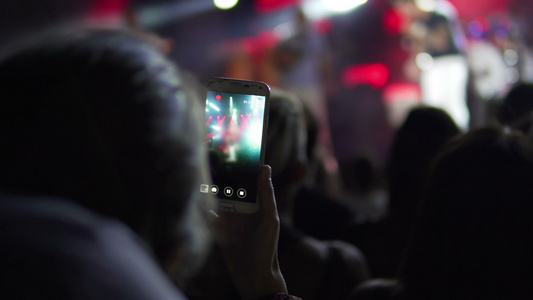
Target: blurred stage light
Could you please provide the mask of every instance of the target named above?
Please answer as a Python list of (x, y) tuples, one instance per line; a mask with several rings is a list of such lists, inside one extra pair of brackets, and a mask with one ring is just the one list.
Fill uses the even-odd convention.
[(384, 87), (387, 83), (390, 77), (390, 68), (386, 64), (382, 63), (368, 63), (364, 64), (353, 65), (349, 66), (344, 69), (342, 75), (342, 81), (345, 88), (354, 88), (359, 85), (368, 84), (375, 88), (380, 88)]
[(352, 1), (346, 0), (330, 0), (328, 1), (323, 1), (324, 4), (325, 2), (326, 8), (327, 8), (334, 12), (341, 13), (348, 12), (363, 4), (367, 2), (367, 0), (350, 0)]
[(504, 60), (507, 65), (511, 67), (515, 66), (518, 64), (519, 56), (517, 51), (513, 49), (508, 49), (504, 50)]
[(430, 12), (435, 11), (437, 7), (437, 3), (436, 0), (415, 0), (415, 4), (419, 9), (423, 11)]
[(282, 40), (286, 39), (290, 37), (295, 33), (295, 29), (291, 22), (288, 22), (277, 25), (273, 30), (274, 35), (280, 40)]
[(127, 0), (94, 0), (90, 5), (88, 9), (88, 18), (107, 18), (117, 16), (122, 16), (122, 14), (130, 4), (131, 1)]
[(184, 1), (167, 1), (167, 2), (142, 5), (138, 9), (138, 20), (141, 25), (146, 28), (152, 28), (162, 27), (169, 23), (171, 23), (184, 18), (188, 18), (211, 10), (215, 10), (216, 8), (212, 1), (182, 0)]
[(484, 31), (481, 23), (480, 23), (476, 20), (472, 21), (471, 21), (468, 26), (468, 33), (471, 37), (478, 38), (482, 38), (485, 31)]
[(392, 33), (400, 33), (401, 30), (403, 25), (406, 21), (405, 22), (405, 17), (403, 16), (395, 10), (393, 9), (389, 9), (384, 13), (383, 18), (383, 25), (386, 31)]
[(400, 127), (404, 122), (409, 112), (415, 107), (421, 104), (422, 95), (421, 94), (421, 88), (419, 84), (410, 82), (399, 82), (401, 83), (388, 84), (383, 91), (383, 98), (386, 104), (387, 118), (391, 125), (396, 128)]
[(214, 0), (213, 2), (216, 7), (220, 9), (225, 10), (230, 9), (236, 6), (238, 2), (238, 0)]
[(302, 3), (302, 8), (305, 14), (311, 19), (319, 19), (327, 17), (332, 15), (337, 14), (347, 13), (360, 6), (366, 3), (368, 0), (307, 0)]
[(270, 13), (275, 11), (279, 11), (292, 6), (297, 5), (303, 0), (255, 0), (254, 4), (254, 8), (257, 12), (264, 13)]
[(209, 102), (208, 104), (209, 106), (217, 111), (221, 111), (220, 110), (217, 106), (212, 103)]
[(411, 82), (402, 82), (398, 83), (388, 84), (384, 89), (383, 93), (383, 97), (386, 103), (389, 104), (400, 101), (406, 101), (414, 103), (419, 103), (421, 100), (421, 89), (419, 84)]
[(416, 65), (422, 70), (428, 70), (432, 68), (433, 64), (433, 58), (430, 54), (423, 52), (425, 53), (420, 53), (416, 55), (415, 62), (416, 60)]
[(507, 82), (512, 85), (513, 84), (517, 83), (520, 79), (520, 74), (518, 70), (516, 68), (508, 67), (506, 71), (506, 76)]

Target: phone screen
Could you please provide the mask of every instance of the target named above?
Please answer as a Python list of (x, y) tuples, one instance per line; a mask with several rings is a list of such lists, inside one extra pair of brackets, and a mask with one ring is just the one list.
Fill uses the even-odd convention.
[(266, 96), (237, 93), (213, 91), (207, 91), (205, 120), (207, 127), (207, 133), (205, 142), (209, 152), (209, 157), (211, 166), (212, 184), (202, 184), (201, 192), (214, 194), (218, 199), (247, 202), (256, 202), (257, 196), (257, 179), (259, 170), (261, 166), (261, 153), (265, 119), (265, 106)]

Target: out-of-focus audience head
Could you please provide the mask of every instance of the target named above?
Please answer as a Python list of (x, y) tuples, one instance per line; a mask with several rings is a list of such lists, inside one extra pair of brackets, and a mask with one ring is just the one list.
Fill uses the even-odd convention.
[(497, 117), (500, 123), (522, 132), (532, 138), (533, 138), (533, 84), (529, 83), (519, 83), (511, 89), (504, 99), (499, 109)]
[[(189, 75), (179, 70), (141, 37), (126, 31), (76, 28), (42, 33), (20, 42), (2, 53), (0, 60), (0, 88), (3, 94), (0, 110), (0, 189), (7, 191), (32, 195), (57, 196), (76, 202), (94, 211), (123, 221), (143, 238), (164, 268), (170, 268), (171, 261), (177, 256), (184, 258), (195, 255), (199, 258), (208, 239), (201, 213), (205, 201), (197, 197), (196, 189), (205, 177), (204, 152), (201, 142), (201, 117), (196, 83)], [(202, 259), (181, 259), (181, 269), (187, 269)]]
[(310, 106), (305, 101), (301, 101), (305, 122), (307, 140), (306, 145), (307, 168), (306, 169), (306, 183), (309, 187), (320, 188), (328, 191), (331, 190), (329, 181), (332, 181), (330, 171), (326, 170), (326, 154), (323, 148), (319, 147), (319, 134), (321, 127), (318, 117), (312, 110)]
[[(426, 182), (431, 162), (444, 144), (460, 132), (453, 119), (443, 109), (426, 106), (418, 106), (411, 109), (403, 122), (394, 135), (385, 166), (385, 180), (387, 196), (386, 202), (375, 202), (381, 204), (373, 209), (380, 208), (379, 218), (372, 217), (380, 221), (365, 227), (354, 228), (358, 235), (356, 240), (368, 259), (371, 269), (376, 276), (386, 278), (392, 278), (396, 277), (404, 255), (406, 245), (420, 206), (423, 188)], [(385, 204), (387, 209), (382, 209)]]
[(369, 274), (364, 257), (357, 248), (350, 244), (339, 241), (319, 241), (293, 227), (293, 208), (297, 193), (302, 188), (306, 178), (307, 162), (307, 133), (305, 109), (301, 99), (287, 91), (279, 89), (272, 89), (271, 93), (265, 162), (272, 167), (272, 180), (275, 190), (277, 206), (281, 222), (279, 244), (279, 262), (284, 271), (284, 277), (289, 287), (305, 299), (344, 298), (355, 285), (369, 278)]
[[(84, 19), (91, 10), (96, 7), (97, 2), (105, 3), (102, 1), (88, 0), (70, 1), (58, 0), (44, 1), (20, 0), (15, 3), (11, 3), (4, 1), (0, 3), (0, 41), (3, 46), (8, 42), (16, 40), (20, 36), (30, 33), (36, 30), (40, 30), (44, 27), (55, 26), (70, 26), (75, 23), (79, 23), (80, 19)], [(121, 5), (117, 2), (117, 6)]]
[(451, 117), (444, 110), (433, 107), (420, 106), (415, 108), (410, 111), (402, 125), (396, 133), (391, 148), (387, 168), (390, 196), (390, 209), (392, 214), (399, 213), (414, 214), (419, 201), (419, 192), (427, 176), (430, 163), (433, 158), (442, 146), (451, 138), (461, 132)]
[(378, 172), (375, 160), (371, 155), (362, 154), (355, 157), (352, 161), (350, 166), (351, 168), (351, 179), (347, 185), (349, 189), (350, 188), (359, 193), (364, 194), (370, 192), (378, 183)]
[(292, 93), (278, 89), (272, 89), (270, 100), (269, 122), (268, 127), (265, 161), (272, 169), (272, 179), (277, 192), (280, 192), (288, 187), (294, 187), (295, 183), (299, 183), (304, 179), (305, 173), (305, 166), (307, 162), (307, 138), (306, 125), (304, 117), (304, 109), (300, 99)]
[(306, 137), (307, 135), (306, 144), (306, 155), (309, 163), (312, 163), (315, 159), (317, 155), (318, 135), (319, 137), (320, 126), (318, 118), (308, 105), (305, 104), (305, 102), (301, 101), (304, 115), (306, 130)]
[(404, 285), (403, 298), (408, 299), (528, 299), (533, 297), (533, 289), (530, 283), (533, 278), (533, 238), (533, 200), (533, 146), (521, 133), (493, 127), (474, 130), (448, 144), (438, 157), (431, 172), (419, 221), (405, 263), (402, 279)]
[(390, 300), (395, 294), (399, 288), (398, 282), (393, 279), (384, 279), (379, 278), (368, 280), (356, 287), (347, 299), (348, 300)]

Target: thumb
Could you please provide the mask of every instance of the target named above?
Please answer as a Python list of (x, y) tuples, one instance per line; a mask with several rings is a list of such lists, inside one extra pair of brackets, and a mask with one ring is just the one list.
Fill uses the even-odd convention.
[(275, 198), (274, 189), (271, 178), (271, 167), (268, 165), (261, 166), (260, 175), (258, 179), (259, 195), (260, 214), (272, 217), (273, 214), (277, 219), (277, 208)]

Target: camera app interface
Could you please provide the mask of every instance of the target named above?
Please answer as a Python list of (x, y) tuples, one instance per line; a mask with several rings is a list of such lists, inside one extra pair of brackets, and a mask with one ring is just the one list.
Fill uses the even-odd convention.
[(201, 192), (215, 194), (218, 198), (250, 202), (255, 202), (257, 193), (256, 183), (259, 167), (264, 118), (265, 102), (265, 96), (208, 91), (206, 102), (206, 120), (207, 130), (206, 143), (208, 147), (213, 185), (202, 184)]

